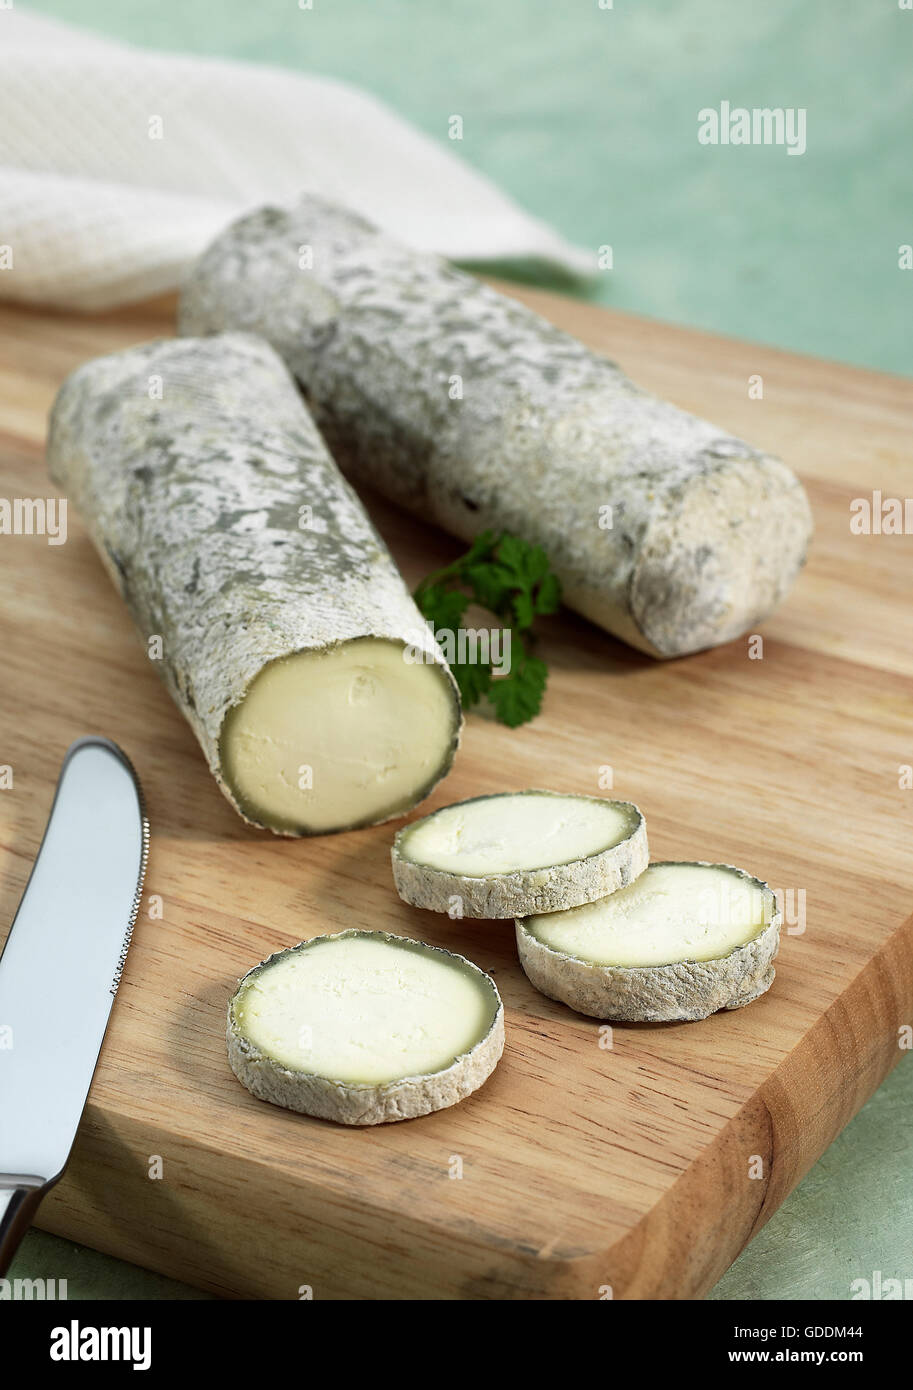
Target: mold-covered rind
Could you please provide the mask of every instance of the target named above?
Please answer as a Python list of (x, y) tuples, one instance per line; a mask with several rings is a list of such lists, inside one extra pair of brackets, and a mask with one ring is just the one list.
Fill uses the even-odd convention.
[[(414, 805), (447, 773), (460, 738), (461, 719), (457, 686), (387, 550), (352, 489), (339, 472), (283, 363), (266, 342), (241, 333), (209, 338), (157, 341), (90, 361), (67, 377), (52, 408), (47, 453), (50, 476), (79, 508), (97, 549), (172, 696), (194, 730), (221, 790), (249, 823), (261, 825), (227, 779), (220, 743), (226, 719), (264, 667), (287, 656), (372, 637), (415, 648), (437, 667), (452, 696), (453, 729), (444, 763), (413, 798)], [(269, 824), (266, 828), (288, 835), (308, 834), (307, 827)]]
[(336, 458), (356, 481), (364, 481), (421, 517), (469, 540), (486, 528), (509, 531), (545, 547), (569, 605), (622, 639), (655, 656), (672, 657), (722, 643), (754, 629), (786, 595), (805, 559), (812, 528), (809, 504), (799, 481), (783, 463), (721, 429), (637, 388), (619, 368), (525, 307), (433, 256), (403, 247), (349, 211), (310, 194), (290, 211), (267, 206), (244, 216), (216, 238), (193, 269), (181, 297), (180, 331), (196, 334), (232, 328), (260, 333), (279, 350), (299, 383)]

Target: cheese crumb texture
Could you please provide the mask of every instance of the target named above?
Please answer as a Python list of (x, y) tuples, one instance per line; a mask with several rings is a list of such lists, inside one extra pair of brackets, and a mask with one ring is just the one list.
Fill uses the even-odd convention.
[(594, 902), (566, 910), (527, 918), (524, 925), (537, 940), (554, 950), (593, 964), (627, 967), (655, 966), (694, 961), (718, 960), (757, 937), (772, 920), (775, 902), (771, 889), (727, 866), (690, 863), (660, 863), (649, 866), (634, 883)]
[(477, 877), (563, 865), (600, 853), (626, 839), (634, 829), (631, 808), (625, 804), (584, 797), (550, 794), (533, 791), (484, 797), (446, 807), (427, 816), (403, 832), (398, 847), (403, 858), (446, 872)]
[(349, 1084), (381, 1084), (442, 1071), (478, 1044), (489, 1033), (499, 1008), (496, 992), (485, 974), (456, 956), (416, 943), (396, 940), (381, 934), (355, 932), (322, 939), (285, 953), (252, 975), (236, 996), (233, 1015), (242, 1034), (262, 1052), (289, 1069)]

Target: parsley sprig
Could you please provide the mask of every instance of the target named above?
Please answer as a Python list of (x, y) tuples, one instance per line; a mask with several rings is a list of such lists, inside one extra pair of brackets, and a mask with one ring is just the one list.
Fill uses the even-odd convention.
[(550, 569), (545, 550), (510, 534), (485, 531), (478, 536), (464, 555), (421, 581), (414, 596), (419, 609), (435, 630), (458, 631), (468, 605), (474, 602), (497, 616), (511, 634), (511, 662), (509, 674), (495, 677), (490, 663), (453, 661), (451, 667), (467, 710), (487, 696), (499, 721), (514, 728), (533, 718), (539, 712), (547, 680), (547, 663), (532, 654), (533, 635), (530, 630), (536, 617), (557, 612), (561, 597), (560, 582)]

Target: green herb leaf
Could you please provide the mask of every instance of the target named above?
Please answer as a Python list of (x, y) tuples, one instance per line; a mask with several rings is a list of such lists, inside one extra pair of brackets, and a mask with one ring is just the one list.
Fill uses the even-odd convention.
[(509, 600), (512, 582), (510, 571), (495, 562), (472, 564), (466, 567), (465, 577), (472, 590), (474, 599), (484, 607), (499, 615), (505, 603)]
[(426, 578), (415, 591), (416, 603), (435, 631), (457, 631), (470, 602), (481, 605), (502, 620), (511, 632), (511, 671), (503, 676), (495, 676), (490, 665), (472, 662), (456, 662), (451, 666), (465, 707), (470, 708), (487, 695), (499, 720), (513, 728), (529, 720), (539, 712), (547, 678), (546, 662), (529, 654), (520, 635), (528, 636), (536, 616), (556, 612), (560, 603), (561, 585), (552, 572), (544, 549), (507, 533), (499, 535), (489, 530), (478, 535), (464, 555)]
[(536, 613), (543, 615), (553, 614), (558, 611), (561, 599), (561, 587), (560, 582), (554, 574), (549, 573), (543, 578), (536, 593), (535, 604)]
[(484, 530), (472, 542), (468, 551), (457, 563), (460, 567), (464, 567), (473, 563), (477, 560), (490, 558), (492, 552), (498, 542), (498, 538), (492, 530)]
[(490, 665), (466, 662), (454, 664), (451, 668), (458, 685), (464, 708), (469, 709), (478, 703), (482, 696), (489, 692), (492, 685), (492, 671)]
[(430, 584), (416, 591), (416, 601), (423, 615), (433, 626), (435, 630), (441, 628), (452, 629), (458, 627), (469, 601), (468, 596), (455, 589), (447, 590), (440, 584)]
[(535, 614), (533, 599), (530, 593), (524, 590), (514, 594), (512, 602), (515, 626), (521, 630), (528, 629), (532, 624)]
[(497, 557), (501, 564), (513, 572), (519, 587), (531, 588), (549, 573), (549, 563), (544, 549), (540, 546), (534, 546), (516, 537), (506, 534), (501, 539), (497, 547)]
[(515, 727), (534, 718), (540, 711), (547, 680), (547, 664), (539, 658), (528, 656), (517, 665), (513, 667), (509, 675), (492, 680), (488, 693), (489, 698), (500, 721), (511, 727)]

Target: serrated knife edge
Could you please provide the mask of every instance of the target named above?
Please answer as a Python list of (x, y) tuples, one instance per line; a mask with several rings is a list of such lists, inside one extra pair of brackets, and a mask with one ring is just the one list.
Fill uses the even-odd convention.
[[(0, 991), (2, 995), (4, 959), (13, 973), (7, 980), (7, 1004), (25, 1036), (25, 1061), (12, 1060), (12, 1071), (0, 1072), (0, 1148), (0, 1277), (4, 1274), (45, 1193), (62, 1175), (86, 1104), (130, 946), (143, 895), (150, 837), (145, 795), (132, 762), (113, 740), (91, 735), (71, 743), (63, 759), (45, 830), (0, 956)], [(78, 1027), (72, 1015), (77, 991), (61, 990), (61, 966), (50, 972), (49, 1001), (43, 1001), (39, 985), (35, 1009), (22, 1013), (14, 986), (22, 985), (21, 971), (42, 944), (58, 947), (65, 966), (84, 968), (82, 953), (75, 962), (72, 953), (83, 948), (87, 959), (85, 1026)], [(96, 785), (91, 787), (92, 763), (78, 773), (75, 790), (65, 787), (68, 769), (78, 754), (89, 747), (112, 755), (127, 775), (135, 800), (123, 833), (111, 814), (121, 811), (122, 786), (110, 780), (102, 762)], [(130, 899), (131, 878), (97, 853), (106, 828), (114, 849), (126, 849), (137, 872)], [(84, 817), (87, 828), (57, 815), (64, 793), (70, 813), (87, 787), (98, 793)], [(105, 991), (112, 997), (106, 1007), (95, 972), (112, 950), (117, 950), (114, 972)], [(72, 1052), (52, 1006), (55, 987), (60, 1011), (74, 1027)], [(61, 889), (54, 871), (64, 867), (75, 880)], [(45, 941), (44, 923), (52, 917), (47, 907), (54, 908), (50, 941)], [(99, 907), (98, 892), (110, 889), (112, 902)], [(43, 1082), (34, 1098), (23, 1080)], [(89, 855), (89, 870), (81, 872), (80, 847)], [(22, 995), (32, 999), (31, 980), (27, 972)], [(31, 1160), (41, 1160), (42, 1172), (37, 1176)], [(44, 1018), (49, 1039), (36, 1029)], [(127, 925), (121, 930), (118, 950), (117, 917)], [(63, 1055), (49, 1047), (50, 1038), (63, 1050)], [(41, 864), (47, 846), (48, 865)], [(118, 898), (126, 905), (121, 917)], [(95, 951), (91, 938), (97, 925)], [(67, 899), (66, 887), (77, 891)]]

